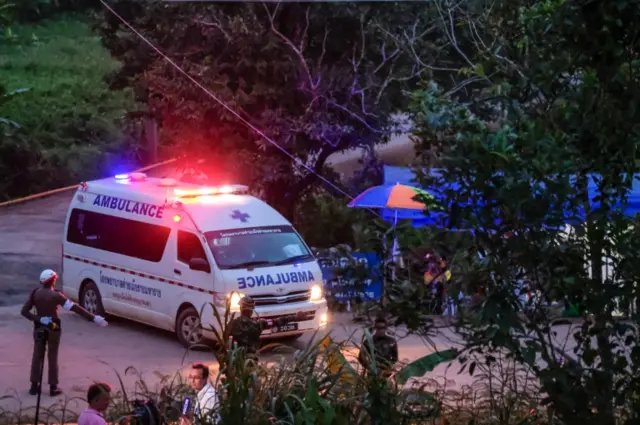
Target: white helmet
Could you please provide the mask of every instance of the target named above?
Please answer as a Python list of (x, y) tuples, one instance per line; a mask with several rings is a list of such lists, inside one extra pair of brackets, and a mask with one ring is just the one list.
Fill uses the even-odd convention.
[(46, 269), (41, 273), (40, 278), (40, 282), (43, 284), (57, 278), (58, 276), (56, 272), (50, 269)]

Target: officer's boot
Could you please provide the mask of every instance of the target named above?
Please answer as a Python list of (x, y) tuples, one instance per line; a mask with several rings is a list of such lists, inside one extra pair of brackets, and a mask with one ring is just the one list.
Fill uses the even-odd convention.
[(34, 382), (32, 382), (29, 390), (29, 394), (32, 395), (37, 395), (39, 387), (38, 383)]
[(61, 395), (63, 391), (58, 387), (56, 386), (51, 386), (50, 389), (50, 396), (54, 397), (55, 396)]

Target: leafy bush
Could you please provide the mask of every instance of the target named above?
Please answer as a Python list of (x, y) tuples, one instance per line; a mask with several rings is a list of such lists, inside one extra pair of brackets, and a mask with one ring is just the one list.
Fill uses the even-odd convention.
[(16, 20), (20, 22), (36, 21), (50, 17), (60, 12), (71, 11), (77, 11), (82, 10), (99, 5), (99, 2), (95, 0), (22, 0), (18, 2), (13, 2), (13, 13)]
[(110, 92), (104, 80), (108, 74), (117, 70), (119, 65), (102, 46), (98, 37), (91, 32), (83, 17), (65, 14), (35, 24), (13, 26), (13, 38), (0, 42), (0, 80), (8, 92), (23, 88), (29, 90), (3, 104), (2, 117), (21, 126), (0, 139), (0, 172), (4, 185), (1, 197), (10, 198), (38, 190), (43, 190), (99, 176), (122, 162), (135, 161), (135, 142), (126, 138), (121, 126), (127, 113), (137, 108), (130, 91)]
[(348, 199), (342, 197), (338, 197), (325, 193), (316, 193), (311, 196), (305, 197), (297, 206), (294, 218), (294, 224), (307, 243), (317, 248), (327, 248), (342, 244), (354, 246), (355, 241), (354, 226), (370, 219), (368, 212), (356, 209), (347, 208)]

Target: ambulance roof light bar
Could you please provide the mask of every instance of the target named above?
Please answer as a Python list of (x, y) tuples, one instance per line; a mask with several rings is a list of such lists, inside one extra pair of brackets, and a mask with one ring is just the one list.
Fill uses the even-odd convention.
[(142, 181), (146, 180), (147, 176), (145, 173), (137, 172), (133, 172), (135, 173), (123, 174), (117, 174), (115, 177), (116, 180), (120, 182), (127, 181)]
[(241, 185), (224, 185), (226, 186), (214, 187), (204, 187), (196, 189), (182, 189), (178, 188), (174, 189), (174, 193), (177, 198), (193, 198), (203, 196), (207, 196), (229, 194), (239, 194), (248, 192), (248, 187)]

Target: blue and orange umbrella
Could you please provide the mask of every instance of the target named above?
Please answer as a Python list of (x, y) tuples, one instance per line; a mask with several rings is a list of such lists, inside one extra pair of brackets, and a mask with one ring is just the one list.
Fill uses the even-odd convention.
[(421, 189), (401, 184), (394, 185), (383, 185), (370, 188), (366, 190), (354, 198), (347, 206), (351, 208), (379, 208), (409, 210), (425, 210), (428, 206), (415, 199), (418, 195), (432, 199), (432, 195)]
[[(428, 206), (416, 199), (420, 194), (422, 198), (433, 199), (432, 195), (425, 191), (411, 186), (400, 184), (394, 185), (383, 185), (370, 188), (366, 190), (354, 198), (347, 206), (351, 208), (366, 208), (387, 209), (394, 210), (394, 214), (393, 227), (396, 227), (398, 220), (398, 211), (403, 210), (424, 211)], [(397, 237), (395, 237), (391, 251), (391, 256), (399, 259), (395, 261), (401, 265), (402, 261)], [(393, 272), (395, 278), (395, 268)]]

